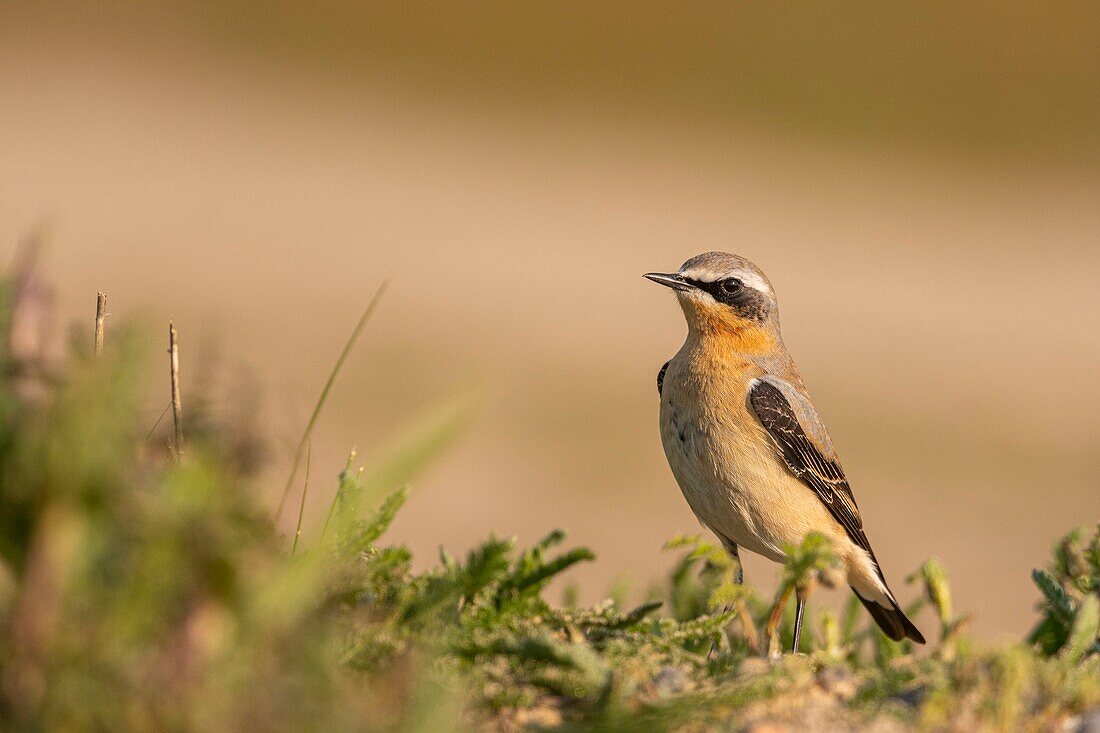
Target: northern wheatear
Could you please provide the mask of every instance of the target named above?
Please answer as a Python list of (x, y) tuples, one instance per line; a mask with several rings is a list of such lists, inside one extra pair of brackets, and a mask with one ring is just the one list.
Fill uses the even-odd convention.
[[(785, 558), (784, 546), (798, 545), (809, 532), (818, 532), (832, 539), (852, 589), (885, 634), (896, 641), (906, 637), (923, 644), (923, 636), (898, 606), (873, 552), (851, 490), (825, 428), (816, 413), (797, 368), (782, 340), (774, 291), (762, 271), (743, 257), (712, 251), (691, 258), (674, 274), (648, 273), (645, 278), (674, 289), (687, 321), (688, 336), (677, 354), (661, 368), (656, 381), (660, 395), (660, 431), (665, 452), (675, 478), (695, 515), (735, 557), (740, 546), (781, 563)], [(794, 637), (797, 651), (805, 599), (798, 597)]]

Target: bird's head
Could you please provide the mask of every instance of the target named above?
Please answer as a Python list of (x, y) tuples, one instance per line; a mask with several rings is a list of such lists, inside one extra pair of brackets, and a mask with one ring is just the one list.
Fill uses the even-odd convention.
[(690, 330), (703, 335), (757, 334), (770, 336), (778, 331), (778, 311), (773, 289), (763, 272), (751, 262), (736, 255), (720, 252), (708, 252), (688, 259), (676, 273), (646, 273), (644, 277), (674, 290), (685, 315)]

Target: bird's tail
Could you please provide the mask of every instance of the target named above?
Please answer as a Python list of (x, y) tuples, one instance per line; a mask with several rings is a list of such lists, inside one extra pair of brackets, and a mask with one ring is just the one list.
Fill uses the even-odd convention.
[(891, 607), (884, 606), (873, 600), (868, 600), (856, 592), (856, 596), (861, 601), (877, 624), (888, 637), (895, 641), (899, 641), (905, 638), (910, 639), (919, 644), (926, 644), (925, 639), (921, 633), (902, 611), (894, 599), (890, 598)]

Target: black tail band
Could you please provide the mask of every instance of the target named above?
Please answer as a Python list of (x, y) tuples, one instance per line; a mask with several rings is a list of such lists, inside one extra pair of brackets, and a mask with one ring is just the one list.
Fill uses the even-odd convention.
[(856, 593), (857, 597), (863, 604), (877, 624), (888, 637), (895, 641), (899, 641), (903, 639), (908, 638), (919, 644), (926, 644), (925, 639), (921, 633), (896, 604), (891, 608), (884, 607), (874, 601), (868, 600)]

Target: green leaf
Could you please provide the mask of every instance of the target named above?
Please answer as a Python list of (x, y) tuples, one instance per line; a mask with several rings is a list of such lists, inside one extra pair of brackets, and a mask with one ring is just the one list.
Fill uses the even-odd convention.
[(630, 626), (640, 621), (646, 616), (663, 606), (663, 602), (659, 600), (653, 600), (640, 605), (623, 616), (622, 620), (610, 626), (613, 628), (618, 628)]
[(509, 578), (502, 583), (500, 593), (503, 594), (508, 592), (523, 593), (524, 591), (539, 590), (555, 576), (577, 563), (594, 560), (596, 556), (587, 548), (580, 547), (570, 550), (555, 558), (551, 561), (525, 570)]
[(469, 553), (465, 565), (459, 569), (456, 580), (461, 596), (467, 600), (472, 600), (475, 595), (490, 585), (503, 579), (509, 565), (509, 555), (515, 544), (514, 539), (500, 539), (492, 538)]
[(946, 628), (953, 621), (953, 613), (950, 587), (945, 570), (937, 558), (931, 558), (921, 567), (921, 573), (924, 579), (927, 594), (936, 610), (942, 626)]
[(1027, 639), (1028, 643), (1036, 645), (1046, 656), (1054, 656), (1064, 645), (1068, 636), (1068, 631), (1064, 625), (1048, 614), (1030, 633)]
[(1100, 636), (1100, 598), (1095, 595), (1089, 595), (1082, 602), (1076, 612), (1066, 644), (1061, 653), (1068, 661), (1076, 663), (1094, 648)]
[(543, 552), (551, 548), (560, 544), (565, 538), (565, 534), (562, 530), (556, 529), (549, 533), (534, 546), (533, 550), (537, 552)]
[(665, 551), (685, 548), (689, 547), (694, 548), (700, 543), (701, 539), (700, 535), (687, 535), (681, 534), (675, 536), (667, 541), (662, 547)]
[(806, 534), (801, 544), (797, 546), (789, 545), (785, 547), (787, 556), (781, 575), (781, 585), (798, 588), (812, 585), (817, 577), (833, 572), (840, 567), (841, 562), (830, 539), (824, 535), (816, 532)]
[(1036, 568), (1032, 573), (1033, 581), (1043, 595), (1045, 600), (1046, 606), (1054, 617), (1067, 628), (1072, 624), (1073, 606), (1072, 601), (1058, 582), (1049, 572)]
[(745, 599), (750, 595), (750, 591), (743, 585), (727, 581), (714, 588), (708, 598), (708, 606), (711, 611), (728, 608)]
[(1084, 572), (1085, 562), (1082, 551), (1082, 540), (1084, 533), (1084, 527), (1078, 527), (1067, 534), (1056, 546), (1054, 552), (1054, 567), (1059, 581), (1070, 579)]
[(1085, 557), (1090, 567), (1090, 571), (1093, 578), (1093, 591), (1100, 589), (1100, 524), (1098, 524), (1088, 545), (1085, 550)]
[(349, 552), (363, 552), (371, 545), (377, 542), (387, 530), (408, 498), (408, 490), (406, 486), (389, 495), (382, 503), (369, 520), (355, 523), (350, 533), (350, 541), (347, 548)]
[(473, 400), (469, 397), (459, 397), (440, 405), (419, 420), (403, 434), (383, 448), (366, 473), (361, 469), (353, 470), (356, 453), (352, 452), (344, 471), (340, 474), (340, 483), (322, 533), (322, 539), (326, 534), (330, 524), (338, 546), (348, 543), (348, 538), (357, 532), (355, 525), (365, 503), (381, 493), (402, 486), (455, 438), (471, 416)]
[(861, 612), (862, 606), (855, 594), (850, 594), (845, 610), (841, 627), (841, 639), (843, 644), (850, 644), (855, 640), (858, 622), (861, 617)]
[(738, 612), (734, 609), (704, 616), (681, 623), (672, 631), (668, 634), (668, 638), (681, 644), (696, 643), (713, 638), (722, 633)]

